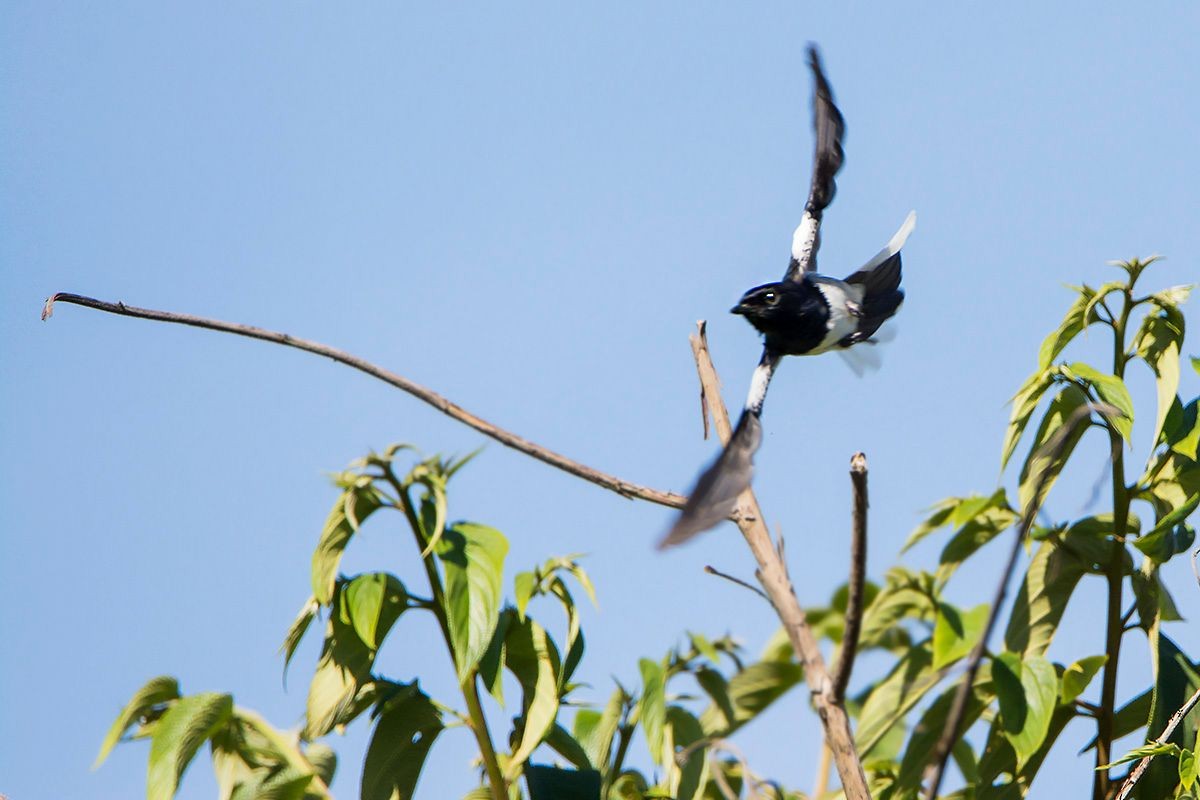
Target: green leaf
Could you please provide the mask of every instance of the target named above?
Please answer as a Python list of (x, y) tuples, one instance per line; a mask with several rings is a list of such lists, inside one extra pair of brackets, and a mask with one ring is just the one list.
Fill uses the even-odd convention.
[(306, 705), (306, 721), (302, 737), (311, 741), (326, 734), (336, 726), (347, 722), (362, 708), (357, 708), (355, 701), (361, 687), (370, 680), (370, 674), (375, 652), (365, 645), (350, 623), (348, 613), (343, 609), (346, 599), (345, 591), (337, 591), (334, 596), (334, 605), (326, 625), (326, 632), (321, 654), (309, 688)]
[(514, 579), (514, 593), (516, 604), (516, 610), (522, 622), (525, 618), (525, 612), (529, 602), (534, 594), (536, 585), (536, 579), (534, 573), (525, 571), (518, 573)]
[[(555, 722), (546, 738), (545, 743), (579, 770), (590, 770), (592, 766), (587, 754), (581, 743), (574, 738), (571, 734)], [(533, 766), (526, 765), (526, 773)]]
[(122, 710), (108, 731), (92, 767), (96, 769), (105, 761), (113, 748), (129, 728), (155, 709), (180, 697), (178, 682), (171, 676), (160, 676), (150, 680), (139, 689)]
[(677, 765), (675, 758), (694, 744), (705, 738), (705, 733), (696, 717), (680, 706), (672, 705), (667, 708), (663, 740), (663, 762), (667, 767), (669, 796), (678, 800), (701, 800), (708, 773), (706, 751), (702, 746), (692, 749), (689, 757), (683, 765)]
[(288, 666), (299, 644), (316, 615), (319, 605), (315, 597), (310, 596), (291, 625), (280, 648), (280, 652), (284, 654), (285, 660), (283, 668), (285, 679)]
[(937, 577), (939, 583), (944, 585), (964, 561), (1016, 522), (1019, 516), (1008, 505), (1002, 489), (993, 496), (996, 502), (964, 524), (947, 543), (940, 556)]
[(905, 619), (925, 620), (935, 618), (936, 606), (931, 598), (934, 593), (933, 578), (927, 574), (913, 574), (900, 567), (894, 567), (889, 571), (886, 583), (874, 600), (865, 607), (860, 643), (862, 649), (881, 645), (903, 629), (898, 625)]
[(999, 701), (1002, 730), (1016, 752), (1018, 770), (1040, 748), (1049, 731), (1051, 718), (1055, 708), (1058, 695), (1058, 678), (1054, 665), (1041, 656), (1023, 658), (1018, 653), (1004, 652), (993, 660), (992, 677)]
[[(727, 737), (762, 712), (803, 678), (803, 667), (795, 662), (759, 661), (735, 673), (727, 684), (728, 705), (715, 702), (701, 714), (700, 722), (706, 734)], [(732, 709), (732, 721), (728, 718)]]
[(1020, 474), (1018, 506), (1022, 514), (1040, 508), (1062, 469), (1087, 427), (1086, 420), (1075, 420), (1070, 430), (1064, 431), (1064, 425), (1073, 421), (1076, 411), (1087, 405), (1088, 399), (1084, 391), (1074, 384), (1067, 384), (1050, 404), (1042, 420)]
[[(1070, 550), (1048, 541), (1039, 545), (1030, 563), (1014, 601), (1005, 635), (1005, 648), (1024, 657), (1043, 655), (1050, 644), (1071, 595), (1087, 568)], [(1072, 537), (1069, 532), (1063, 537), (1066, 542), (1087, 539), (1083, 534)]]
[(638, 718), (645, 734), (654, 764), (661, 764), (664, 729), (666, 718), (665, 689), (665, 670), (661, 664), (643, 657), (638, 663), (642, 678), (643, 690), (638, 706)]
[(305, 747), (303, 755), (321, 781), (327, 785), (331, 783), (336, 770), (337, 762), (336, 752), (332, 748), (320, 743), (310, 743)]
[(519, 776), (525, 762), (550, 731), (555, 722), (559, 707), (558, 684), (559, 659), (544, 629), (528, 617), (523, 623), (516, 621), (510, 624), (506, 640), (505, 654), (507, 665), (522, 684), (523, 692), (523, 710), (519, 745), (515, 749), (505, 769), (505, 778), (512, 780)]
[(423, 692), (416, 691), (386, 706), (375, 727), (366, 754), (361, 782), (361, 800), (408, 800), (412, 797), (430, 748), (444, 727), (438, 710)]
[(448, 507), (445, 489), (445, 476), (425, 472), (413, 480), (423, 485), (426, 490), (420, 501), (420, 520), (422, 532), (426, 545), (421, 554), (423, 559), (436, 549), (445, 531), (448, 512)]
[(459, 681), (465, 683), (489, 645), (499, 617), (503, 564), (508, 548), (507, 539), (495, 529), (474, 523), (460, 522), (446, 530), (437, 545), (436, 551), (444, 572), (444, 608), (449, 626)]
[(178, 699), (159, 720), (152, 737), (147, 775), (147, 800), (172, 800), (176, 791), (181, 777), (202, 744), (229, 722), (233, 711), (232, 697), (227, 694), (202, 693)]
[(1162, 441), (1173, 451), (1193, 461), (1197, 459), (1200, 446), (1200, 398), (1193, 399), (1185, 408), (1177, 396), (1173, 401), (1164, 423)]
[(1028, 378), (1010, 401), (1012, 409), (1002, 448), (1002, 470), (1006, 467), (1022, 436), (1033, 414), (1046, 391), (1054, 384), (1054, 371), (1043, 367)]
[[(930, 754), (943, 734), (949, 713), (960, 685), (961, 681), (948, 687), (922, 714), (907, 743), (897, 777), (897, 783), (900, 788), (916, 789), (920, 787)], [(981, 690), (978, 679), (975, 688), (968, 697), (959, 730), (966, 731), (977, 721), (990, 702), (991, 694)]]
[(383, 504), (382, 498), (365, 475), (360, 481), (346, 488), (335, 504), (327, 519), (313, 557), (312, 566), (312, 580), (313, 594), (322, 605), (329, 605), (332, 600), (341, 557), (352, 536), (366, 519)]
[[(1155, 680), (1149, 719), (1146, 727), (1147, 738), (1156, 737), (1164, 730), (1170, 718), (1200, 686), (1200, 673), (1191, 659), (1186, 656), (1170, 638), (1162, 634), (1158, 626), (1154, 626), (1149, 635)], [(1138, 798), (1168, 797), (1174, 790), (1179, 778), (1177, 765), (1166, 759), (1156, 758), (1148, 767), (1137, 787)], [(1198, 720), (1193, 713), (1184, 718), (1168, 741), (1172, 745), (1194, 750), (1196, 746)]]
[(1185, 790), (1190, 791), (1196, 782), (1197, 776), (1195, 753), (1191, 750), (1184, 750), (1179, 753), (1179, 772), (1180, 782)]
[(990, 605), (985, 603), (965, 612), (945, 603), (940, 603), (933, 636), (933, 668), (939, 670), (967, 655), (980, 639), (988, 616)]
[(1156, 385), (1158, 400), (1158, 409), (1152, 442), (1157, 442), (1162, 432), (1167, 415), (1176, 397), (1180, 376), (1179, 372), (1180, 348), (1184, 337), (1185, 325), (1183, 316), (1170, 294), (1160, 294), (1152, 298), (1159, 312), (1147, 315), (1135, 335), (1133, 347), (1135, 353), (1149, 365), (1157, 377)]
[(1160, 520), (1151, 531), (1133, 542), (1134, 546), (1154, 562), (1160, 564), (1165, 562), (1175, 555), (1188, 549), (1194, 540), (1194, 531), (1182, 524), (1200, 504), (1200, 492), (1191, 496), (1184, 504), (1170, 512)]
[[(1045, 338), (1039, 352), (1039, 368), (1045, 371), (1059, 354), (1084, 328), (1097, 320), (1091, 300), (1097, 296), (1096, 291), (1086, 286), (1076, 288), (1079, 295), (1056, 330)], [(1093, 310), (1088, 314), (1089, 309)]]
[(1086, 363), (1078, 362), (1069, 365), (1069, 371), (1089, 384), (1096, 393), (1098, 399), (1115, 407), (1121, 412), (1121, 416), (1109, 420), (1113, 427), (1127, 442), (1131, 441), (1132, 430), (1134, 418), (1134, 408), (1132, 400), (1123, 380), (1117, 376), (1100, 372)]
[(1095, 655), (1078, 660), (1065, 668), (1062, 677), (1060, 693), (1060, 703), (1065, 704), (1070, 704), (1082, 694), (1095, 676), (1107, 661), (1107, 655)]
[(505, 703), (503, 688), (503, 667), (507, 659), (507, 634), (509, 627), (516, 618), (516, 611), (507, 607), (500, 615), (498, 623), (488, 647), (478, 664), (478, 674), (489, 694), (503, 707)]
[(359, 638), (371, 649), (376, 650), (396, 620), (407, 607), (408, 596), (403, 584), (396, 576), (383, 572), (361, 574), (349, 582), (344, 590), (344, 601), (342, 607)]
[(698, 652), (714, 664), (719, 664), (720, 658), (719, 653), (708, 638), (701, 634), (692, 632), (688, 632), (689, 639), (693, 647)]
[(1180, 749), (1176, 744), (1151, 742), (1130, 751), (1115, 761), (1098, 767), (1095, 769), (1110, 769), (1121, 764), (1139, 760), (1146, 757), (1155, 757), (1161, 755), (1179, 755)]
[(932, 668), (932, 650), (931, 641), (927, 640), (909, 651), (883, 680), (873, 688), (860, 711), (858, 728), (855, 737), (860, 756), (866, 759), (895, 725), (902, 722), (904, 718), (941, 679), (941, 672)]
[(622, 714), (629, 699), (624, 690), (619, 687), (614, 691), (602, 713), (587, 709), (577, 711), (573, 726), (575, 737), (583, 747), (591, 764), (606, 771), (608, 767), (613, 742), (619, 726)]

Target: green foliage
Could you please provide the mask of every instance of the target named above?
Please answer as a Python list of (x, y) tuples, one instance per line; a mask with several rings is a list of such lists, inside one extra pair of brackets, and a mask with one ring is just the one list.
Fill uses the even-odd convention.
[[(587, 648), (577, 592), (596, 604), (595, 588), (576, 555), (553, 557), (512, 576), (511, 592), (505, 594), (508, 539), (488, 525), (450, 519), (449, 481), (469, 459), (422, 458), (406, 444), (361, 459), (333, 478), (339, 495), (316, 542), (308, 597), (280, 647), (286, 671), (308, 631), (321, 630), (320, 652), (310, 676), (302, 731), (281, 733), (222, 693), (181, 694), (174, 678), (155, 678), (134, 695), (105, 737), (97, 763), (124, 737), (150, 739), (149, 797), (170, 798), (200, 747), (208, 742), (222, 800), (249, 798), (326, 798), (337, 758), (319, 739), (354, 723), (372, 728), (360, 782), (363, 800), (413, 798), (428, 755), (441, 735), (474, 735), (482, 771), (473, 800), (608, 800), (764, 798), (795, 800), (801, 795), (757, 776), (729, 740), (805, 678), (781, 631), (754, 661), (730, 638), (691, 632), (667, 652), (627, 661), (637, 685), (591, 688), (575, 679)], [(1171, 716), (1200, 685), (1200, 669), (1162, 629), (1180, 617), (1161, 577), (1161, 565), (1194, 545), (1192, 518), (1200, 502), (1200, 398), (1180, 399), (1186, 286), (1138, 297), (1134, 287), (1150, 261), (1118, 264), (1126, 276), (1094, 288), (1082, 286), (1062, 323), (1042, 342), (1036, 369), (1017, 391), (1000, 453), (1003, 466), (1029, 441), (1014, 485), (941, 501), (909, 537), (904, 551), (942, 539), (932, 572), (895, 566), (867, 588), (858, 650), (875, 654), (861, 662), (848, 708), (855, 720), (855, 738), (874, 796), (894, 800), (916, 797), (963, 680), (962, 663), (980, 646), (991, 609), (976, 587), (958, 587), (960, 567), (1038, 515), (1046, 520), (1058, 478), (1078, 461), (1076, 445), (1087, 435), (1103, 436), (1112, 476), (1111, 509), (1030, 528), (1012, 608), (974, 676), (952, 754), (966, 785), (944, 796), (976, 799), (1025, 797), (1066, 725), (1111, 715), (1111, 730), (1092, 741), (1097, 760), (1112, 760), (1111, 741), (1142, 730), (1148, 745), (1099, 768), (1097, 780), (1111, 796), (1108, 769), (1145, 756), (1155, 756), (1136, 790), (1138, 798), (1175, 797), (1196, 787), (1197, 723), (1189, 716), (1165, 744), (1153, 743)], [(1106, 641), (1138, 629), (1146, 634), (1155, 679), (1131, 699), (1115, 697), (1117, 652), (1070, 654), (1065, 665), (1047, 657), (1064, 613), (1081, 585), (1101, 582), (1121, 601), (1119, 613), (1103, 620)], [(411, 615), (430, 615), (442, 636), (461, 696), (433, 699), (421, 689), (417, 674), (381, 675), (375, 658), (389, 636), (409, 625)], [(407, 585), (386, 569), (346, 576), (340, 572), (344, 551), (365, 528), (388, 532), (387, 519), (410, 543), (427, 585)], [(842, 586), (825, 606), (808, 608), (808, 623), (835, 659), (846, 633), (847, 589)], [(1147, 367), (1157, 399), (1149, 441), (1135, 437), (1130, 364)], [(1112, 364), (1059, 361), (1086, 329), (1106, 329), (1113, 335)], [(520, 707), (510, 700), (508, 733), (492, 741), (507, 681), (520, 687)], [(1141, 446), (1146, 465), (1132, 482), (1124, 467)], [(975, 599), (964, 606), (950, 600), (966, 593)], [(1144, 527), (1133, 507), (1154, 520)]]

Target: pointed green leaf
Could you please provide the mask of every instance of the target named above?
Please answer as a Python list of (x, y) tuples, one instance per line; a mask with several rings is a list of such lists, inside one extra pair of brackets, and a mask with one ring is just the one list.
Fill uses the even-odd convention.
[(1182, 523), (1195, 511), (1200, 502), (1200, 492), (1193, 495), (1183, 504), (1162, 518), (1151, 531), (1133, 542), (1134, 546), (1156, 563), (1163, 563), (1175, 555), (1188, 549), (1194, 539), (1194, 531)]
[[(795, 662), (761, 661), (750, 665), (734, 674), (727, 684), (728, 705), (715, 702), (701, 714), (700, 722), (706, 733), (723, 737), (729, 736), (764, 710), (803, 679), (803, 667)], [(731, 708), (733, 718), (731, 723), (728, 717)], [(714, 686), (710, 682), (705, 690)]]
[(395, 621), (407, 607), (408, 596), (405, 588), (399, 579), (389, 573), (378, 572), (358, 575), (344, 589), (345, 596), (342, 608), (346, 611), (353, 628), (363, 642), (372, 649), (377, 649)]
[[(1087, 421), (1074, 418), (1076, 411), (1088, 404), (1088, 397), (1077, 385), (1067, 384), (1050, 404), (1042, 420), (1020, 474), (1018, 509), (1021, 513), (1039, 509), (1073, 450), (1087, 428)], [(1073, 422), (1071, 429), (1063, 431), (1064, 426)]]
[(1171, 406), (1164, 423), (1162, 440), (1174, 451), (1194, 461), (1197, 459), (1200, 446), (1200, 398), (1192, 400), (1185, 408), (1177, 396)]
[[(1030, 563), (1014, 601), (1005, 636), (1006, 649), (1024, 656), (1038, 656), (1044, 654), (1051, 642), (1073, 591), (1087, 569), (1070, 551), (1051, 542), (1042, 542), (1038, 547)], [(1075, 541), (1068, 536), (1065, 541)]]
[(639, 668), (642, 678), (643, 689), (638, 708), (638, 718), (646, 737), (654, 763), (661, 765), (663, 738), (663, 730), (666, 718), (665, 689), (665, 670), (661, 664), (643, 657), (639, 662)]
[(506, 608), (500, 615), (499, 620), (488, 648), (480, 660), (478, 667), (479, 676), (489, 694), (503, 707), (505, 703), (503, 689), (503, 670), (506, 660), (506, 642), (508, 629), (516, 617), (516, 613), (510, 608)]
[(147, 774), (147, 800), (171, 800), (174, 796), (181, 777), (201, 745), (208, 741), (216, 732), (229, 722), (233, 709), (232, 697), (227, 694), (202, 693), (181, 698), (170, 707), (159, 721), (152, 737)]
[(626, 703), (630, 699), (619, 686), (611, 696), (603, 712), (598, 712), (588, 709), (582, 709), (577, 712), (573, 725), (575, 738), (580, 742), (588, 756), (590, 763), (607, 772), (613, 741), (617, 732)]
[(171, 676), (160, 676), (150, 680), (139, 689), (122, 710), (107, 733), (92, 768), (97, 768), (104, 762), (113, 748), (129, 728), (154, 709), (172, 701), (177, 700), (180, 696), (178, 682)]
[(1110, 769), (1121, 764), (1139, 760), (1146, 757), (1154, 757), (1162, 755), (1179, 755), (1180, 749), (1176, 744), (1151, 742), (1133, 749), (1118, 759), (1108, 764), (1097, 767), (1097, 769)]
[(1000, 713), (1003, 731), (1016, 752), (1018, 770), (1040, 748), (1049, 730), (1058, 695), (1058, 678), (1054, 666), (1044, 658), (1039, 656), (1022, 659), (1017, 653), (1005, 652), (996, 657), (993, 662), (992, 675), (1000, 706)]
[(965, 612), (945, 603), (940, 603), (933, 636), (933, 668), (939, 670), (967, 655), (974, 647), (982, 635), (991, 605), (985, 603)]
[(516, 604), (516, 609), (521, 621), (524, 621), (526, 608), (534, 593), (536, 584), (536, 579), (534, 573), (525, 571), (518, 573), (514, 579), (514, 593)]
[(1066, 667), (1062, 676), (1062, 683), (1060, 693), (1060, 702), (1064, 704), (1070, 704), (1083, 693), (1096, 675), (1107, 661), (1107, 655), (1096, 655), (1083, 658)]
[(385, 708), (376, 725), (365, 758), (361, 783), (361, 800), (411, 800), (430, 748), (443, 728), (440, 714), (427, 695), (418, 691)]
[[(546, 744), (579, 770), (592, 770), (592, 765), (583, 746), (567, 731), (556, 723), (551, 728), (545, 740)], [(532, 766), (526, 765), (526, 773)]]
[(1152, 442), (1158, 442), (1171, 406), (1175, 399), (1179, 383), (1180, 349), (1184, 336), (1185, 326), (1184, 317), (1169, 294), (1160, 294), (1153, 297), (1157, 312), (1145, 316), (1134, 338), (1133, 350), (1154, 372), (1157, 378), (1156, 385), (1158, 400), (1158, 409)]
[[(1044, 370), (1049, 366), (1063, 349), (1088, 325), (1097, 320), (1091, 301), (1097, 294), (1090, 286), (1076, 287), (1079, 295), (1056, 330), (1045, 338), (1039, 352), (1039, 367)], [(1093, 308), (1091, 315), (1086, 314), (1089, 308)]]
[(1010, 401), (1012, 409), (1002, 448), (1002, 470), (1006, 467), (1020, 440), (1033, 414), (1046, 391), (1053, 385), (1054, 374), (1053, 370), (1042, 368), (1029, 377)]
[(501, 533), (492, 528), (474, 523), (460, 522), (447, 529), (437, 544), (436, 551), (444, 572), (444, 607), (449, 625), (459, 680), (465, 682), (488, 647), (499, 619), (503, 565), (509, 543)]
[(313, 594), (322, 605), (330, 604), (342, 555), (353, 534), (367, 518), (382, 505), (382, 498), (371, 483), (350, 485), (339, 497), (328, 517), (313, 557), (312, 566), (312, 580)]
[(1195, 753), (1191, 750), (1182, 750), (1179, 756), (1179, 772), (1180, 782), (1185, 790), (1190, 791), (1196, 782), (1197, 776)]
[[(696, 717), (680, 706), (671, 705), (667, 709), (663, 748), (663, 763), (668, 765), (667, 773), (668, 777), (667, 787), (670, 797), (680, 800), (702, 800), (703, 788), (707, 779), (707, 751), (702, 745), (692, 749), (692, 745), (705, 738), (705, 733)], [(676, 756), (690, 749), (690, 755), (682, 766), (676, 763)]]
[(861, 758), (868, 758), (892, 728), (902, 722), (904, 718), (941, 679), (941, 673), (932, 667), (932, 640), (927, 640), (909, 651), (883, 680), (873, 688), (859, 714), (859, 722), (855, 737)]
[(1132, 400), (1123, 380), (1117, 376), (1100, 372), (1086, 363), (1077, 362), (1070, 365), (1069, 370), (1078, 377), (1086, 381), (1094, 389), (1098, 400), (1110, 404), (1119, 410), (1121, 415), (1110, 421), (1114, 428), (1127, 442), (1131, 440), (1132, 429), (1134, 418), (1134, 408)]
[(357, 706), (355, 701), (361, 687), (369, 681), (375, 653), (360, 638), (349, 621), (349, 614), (345, 610), (345, 591), (336, 591), (334, 597), (334, 605), (328, 618), (322, 651), (309, 688), (306, 705), (306, 721), (302, 737), (312, 741), (324, 735), (340, 724), (344, 724), (362, 709)]
[(527, 618), (524, 623), (515, 622), (510, 625), (506, 643), (506, 657), (510, 669), (522, 684), (524, 694), (521, 738), (505, 769), (505, 778), (512, 780), (519, 776), (525, 762), (550, 731), (555, 721), (559, 707), (558, 684), (559, 663), (545, 630), (532, 619)]
[[(1161, 633), (1159, 626), (1154, 626), (1149, 635), (1155, 678), (1150, 715), (1146, 726), (1147, 738), (1156, 737), (1164, 730), (1170, 718), (1200, 686), (1200, 671), (1195, 663), (1168, 637)], [(1138, 785), (1138, 796), (1142, 798), (1170, 797), (1179, 779), (1177, 764), (1171, 758), (1156, 758), (1150, 764)], [(1195, 714), (1189, 714), (1184, 718), (1168, 741), (1171, 745), (1195, 750), (1199, 723)]]
[(285, 660), (283, 668), (285, 680), (288, 666), (299, 644), (316, 615), (319, 605), (315, 597), (310, 596), (291, 625), (280, 648), (280, 652), (284, 654)]

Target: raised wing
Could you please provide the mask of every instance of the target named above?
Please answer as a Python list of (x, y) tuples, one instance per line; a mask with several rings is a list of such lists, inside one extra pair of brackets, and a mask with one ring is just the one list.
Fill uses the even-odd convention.
[(820, 245), (819, 228), (824, 210), (832, 200), (836, 191), (835, 176), (844, 161), (842, 142), (844, 131), (844, 120), (834, 101), (831, 89), (823, 72), (817, 48), (810, 44), (808, 52), (814, 79), (814, 98), (813, 102), (815, 138), (813, 172), (809, 196), (802, 219), (793, 236), (791, 260), (784, 279), (799, 281), (806, 272), (816, 269), (816, 255)]

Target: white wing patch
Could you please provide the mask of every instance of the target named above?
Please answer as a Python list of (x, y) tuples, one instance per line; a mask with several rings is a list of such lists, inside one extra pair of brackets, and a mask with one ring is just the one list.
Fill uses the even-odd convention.
[(847, 336), (855, 332), (858, 327), (858, 316), (852, 312), (852, 307), (861, 303), (863, 298), (863, 286), (851, 285), (839, 280), (810, 273), (809, 279), (813, 281), (813, 285), (822, 293), (828, 303), (830, 315), (827, 325), (827, 333), (821, 342), (805, 355), (814, 355), (827, 351)]
[(798, 280), (809, 267), (815, 248), (819, 222), (810, 212), (805, 211), (800, 223), (794, 231), (792, 243), (792, 256), (800, 266), (800, 273), (793, 278)]
[(916, 218), (916, 212), (911, 210), (904, 222), (884, 248), (859, 269), (859, 271), (870, 271), (900, 251), (915, 228)]

